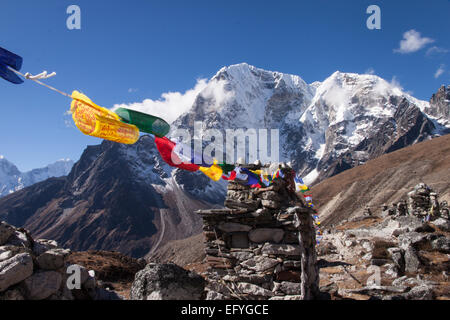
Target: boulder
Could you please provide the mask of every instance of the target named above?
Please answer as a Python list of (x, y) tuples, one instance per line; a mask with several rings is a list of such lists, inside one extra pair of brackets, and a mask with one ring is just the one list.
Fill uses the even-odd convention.
[(55, 249), (51, 249), (45, 252), (36, 258), (36, 261), (38, 265), (41, 269), (48, 270), (55, 270), (59, 269), (64, 266), (65, 261), (66, 257), (70, 254), (70, 250), (66, 249), (57, 248)]
[(261, 272), (267, 270), (276, 266), (279, 262), (278, 260), (262, 256), (257, 256), (253, 258), (252, 258), (241, 263), (240, 265), (246, 268), (257, 272)]
[(21, 253), (10, 258), (4, 261), (0, 262), (0, 292), (5, 291), (9, 287), (22, 281), (32, 275), (33, 271), (33, 261), (31, 255), (27, 253)]
[(239, 282), (237, 286), (238, 288), (238, 292), (255, 296), (259, 296), (270, 297), (274, 296), (274, 293), (271, 291), (263, 288), (257, 285), (243, 282)]
[(237, 259), (238, 260), (242, 261), (250, 259), (254, 257), (254, 254), (251, 252), (241, 251), (237, 251), (239, 252), (233, 252), (232, 251), (231, 256)]
[(13, 251), (11, 250), (1, 250), (0, 248), (0, 262), (1, 262), (10, 258), (14, 255)]
[[(261, 284), (268, 283), (272, 280), (272, 276), (268, 274), (253, 274), (245, 275), (241, 274), (243, 275), (233, 275), (235, 276), (230, 275), (226, 275), (222, 278), (224, 281), (239, 282), (244, 282), (256, 284)], [(229, 293), (229, 290), (227, 289), (226, 293)]]
[(1, 221), (0, 222), (0, 246), (6, 243), (11, 235), (15, 232), (15, 229), (11, 226), (5, 222)]
[(433, 224), (437, 227), (443, 231), (448, 232), (450, 232), (450, 221), (447, 220), (443, 218), (439, 218), (432, 222), (432, 224)]
[(218, 292), (212, 291), (208, 291), (207, 295), (205, 300), (224, 300), (225, 298), (226, 297), (222, 294)]
[(277, 192), (273, 191), (267, 191), (260, 193), (260, 197), (264, 200), (281, 201), (281, 198)]
[(31, 277), (27, 278), (21, 285), (24, 290), (26, 298), (32, 300), (42, 300), (47, 298), (56, 293), (60, 289), (62, 281), (62, 276), (60, 273), (53, 271), (39, 271), (34, 273)]
[(262, 200), (261, 202), (264, 208), (265, 207), (271, 209), (278, 209), (280, 207), (280, 203), (276, 201), (270, 200)]
[(432, 249), (437, 250), (444, 253), (450, 253), (450, 239), (446, 237), (443, 236), (436, 239), (431, 242)]
[(398, 250), (390, 252), (391, 258), (394, 263), (398, 269), (399, 272), (402, 273), (405, 271), (405, 262), (403, 253), (401, 250)]
[(432, 286), (424, 284), (415, 287), (411, 289), (408, 293), (404, 294), (404, 298), (408, 300), (432, 300), (434, 295)]
[(58, 246), (57, 242), (53, 240), (39, 239), (34, 241), (33, 250), (33, 254), (36, 256), (38, 256), (42, 254), (46, 251), (57, 248)]
[(405, 265), (405, 271), (408, 272), (413, 272), (413, 273), (418, 271), (421, 263), (415, 249), (411, 246), (409, 246), (405, 251), (404, 257)]
[(27, 248), (23, 247), (19, 247), (11, 245), (3, 245), (5, 246), (0, 246), (0, 262), (4, 261), (18, 254), (23, 253), (30, 253), (30, 250)]
[(130, 292), (130, 299), (135, 300), (197, 300), (201, 298), (204, 292), (205, 280), (200, 276), (194, 272), (190, 272), (172, 263), (166, 264), (160, 264), (150, 263), (142, 270), (137, 273)]
[(262, 253), (267, 254), (280, 255), (293, 256), (297, 256), (301, 254), (300, 246), (299, 245), (279, 244), (273, 244), (267, 243), (263, 246), (262, 251)]
[(250, 231), (248, 236), (249, 236), (250, 241), (257, 243), (269, 242), (273, 242), (278, 243), (282, 240), (284, 236), (284, 232), (282, 229), (270, 228), (257, 228), (259, 229), (254, 229)]
[(17, 230), (15, 230), (13, 234), (9, 237), (7, 242), (6, 243), (6, 244), (19, 247), (29, 248), (32, 246), (31, 245), (30, 241), (25, 233)]
[(401, 248), (405, 249), (410, 246), (414, 246), (424, 241), (426, 241), (427, 238), (427, 234), (415, 232), (408, 232), (410, 233), (406, 233), (399, 236), (399, 243)]
[(284, 281), (280, 284), (279, 288), (282, 292), (288, 295), (300, 295), (301, 293), (301, 283), (300, 283)]

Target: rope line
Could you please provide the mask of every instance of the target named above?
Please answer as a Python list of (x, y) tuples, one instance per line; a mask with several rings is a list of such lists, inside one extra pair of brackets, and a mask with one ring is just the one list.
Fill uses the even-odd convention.
[(67, 97), (71, 99), (73, 99), (72, 96), (51, 86), (46, 84), (42, 82), (37, 79), (34, 79), (26, 76), (20, 72), (9, 67), (8, 68), (8, 69), (17, 74), (28, 80), (31, 80), (49, 89)]

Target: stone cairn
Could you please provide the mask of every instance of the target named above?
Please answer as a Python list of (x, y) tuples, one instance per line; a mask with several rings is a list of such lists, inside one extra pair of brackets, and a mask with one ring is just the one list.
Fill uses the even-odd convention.
[[(283, 165), (282, 171), (285, 178), (276, 179), (271, 186), (264, 188), (253, 188), (234, 182), (229, 183), (224, 209), (200, 210), (196, 212), (203, 217), (203, 231), (208, 269), (205, 275), (208, 281), (206, 299), (211, 300), (217, 299), (224, 300), (234, 299), (247, 300), (304, 300), (313, 299), (318, 296), (319, 272), (316, 264), (315, 231), (313, 224), (313, 210), (307, 207), (295, 193), (295, 187), (293, 183), (293, 169)], [(261, 165), (247, 165), (246, 167), (253, 170), (260, 169)]]
[(87, 269), (82, 266), (76, 265), (71, 266), (79, 269), (79, 288), (66, 285), (68, 278), (73, 273), (66, 273), (69, 265), (66, 261), (71, 252), (69, 249), (60, 248), (55, 241), (42, 239), (34, 240), (30, 235), (28, 231), (22, 228), (16, 228), (0, 220), (0, 300), (91, 300), (96, 299), (103, 300), (118, 299), (115, 293), (99, 288), (97, 285), (93, 271)]
[(415, 216), (423, 218), (430, 217), (430, 220), (434, 220), (440, 218), (449, 219), (449, 208), (447, 202), (438, 203), (438, 194), (431, 189), (430, 187), (423, 183), (416, 185), (412, 191), (407, 194), (407, 200), (401, 200), (397, 203), (392, 204), (392, 207), (384, 206), (383, 209), (384, 215), (401, 216), (407, 216), (405, 215)]

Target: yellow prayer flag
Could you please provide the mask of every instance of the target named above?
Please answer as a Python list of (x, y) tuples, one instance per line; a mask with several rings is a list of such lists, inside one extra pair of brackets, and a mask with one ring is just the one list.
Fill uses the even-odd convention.
[(217, 181), (221, 179), (223, 172), (222, 168), (219, 166), (218, 166), (216, 161), (214, 161), (214, 164), (210, 167), (201, 167), (198, 169), (202, 172), (207, 176), (214, 181)]
[(139, 137), (139, 130), (136, 126), (124, 123), (120, 121), (118, 116), (113, 112), (105, 108), (103, 108), (95, 104), (86, 96), (76, 91), (71, 94), (73, 99), (71, 106), (72, 117), (78, 129), (84, 134), (120, 143), (129, 144), (135, 143)]

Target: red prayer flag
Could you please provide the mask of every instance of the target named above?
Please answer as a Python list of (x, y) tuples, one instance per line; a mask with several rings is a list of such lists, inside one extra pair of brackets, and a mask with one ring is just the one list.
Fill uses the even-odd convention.
[(176, 153), (173, 152), (174, 148), (176, 144), (167, 138), (165, 137), (161, 138), (155, 136), (155, 142), (158, 150), (161, 156), (166, 163), (173, 167), (176, 167), (185, 170), (193, 172), (199, 170), (199, 166), (195, 164), (182, 162)]

